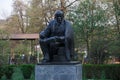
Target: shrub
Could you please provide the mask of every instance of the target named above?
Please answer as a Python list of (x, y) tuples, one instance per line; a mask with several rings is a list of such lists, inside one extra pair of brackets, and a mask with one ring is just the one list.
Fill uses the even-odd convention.
[(12, 79), (10, 80), (24, 80), (24, 77), (20, 69), (21, 68), (14, 68), (14, 73), (12, 75)]
[(98, 79), (100, 79), (102, 77), (103, 78), (115, 80), (120, 80), (120, 75), (119, 77), (120, 71), (120, 64), (103, 64), (99, 65), (93, 64), (87, 64), (83, 65), (83, 76), (84, 76), (89, 79), (93, 78), (94, 77)]
[[(106, 79), (104, 78), (108, 79), (115, 80), (120, 80), (120, 75), (119, 77), (120, 71), (120, 64), (104, 64), (100, 65), (92, 64), (84, 64), (83, 67), (83, 72), (82, 70), (83, 74), (83, 78), (84, 80), (89, 79), (94, 79), (92, 78), (97, 79)], [(23, 77), (26, 79), (28, 79), (33, 80), (35, 76), (34, 75), (34, 69), (35, 65), (28, 64), (24, 65), (14, 65), (0, 66), (0, 78), (2, 78), (5, 74), (7, 78), (7, 79), (11, 79), (11, 75), (13, 80), (13, 76), (14, 75), (16, 75), (16, 77), (22, 76), (21, 77), (25, 76)], [(19, 70), (15, 70), (15, 68), (19, 68)], [(14, 80), (18, 80), (16, 79), (14, 79)], [(20, 73), (17, 73), (18, 72)]]
[(8, 65), (0, 66), (0, 79), (3, 75), (7, 75), (5, 76), (9, 79), (11, 79), (11, 77), (14, 72), (14, 68), (16, 68), (16, 67), (21, 69), (21, 71), (25, 79), (29, 79), (31, 75), (31, 73), (34, 73), (34, 65), (30, 64), (25, 64), (27, 65)]
[(5, 65), (7, 66), (3, 65), (5, 66), (0, 66), (0, 78), (4, 75), (6, 75), (7, 78), (10, 79), (12, 75), (13, 71), (13, 68), (16, 66), (12, 65)]
[(34, 73), (34, 65), (30, 65), (32, 64), (28, 65), (27, 64), (26, 65), (22, 65), (18, 66), (20, 67), (22, 72), (25, 79), (29, 79), (32, 73)]
[(30, 77), (30, 80), (35, 80), (35, 76), (33, 72)]
[(0, 80), (7, 80), (6, 75), (5, 75), (3, 76), (2, 76)]
[(106, 80), (105, 73), (106, 72), (102, 71), (101, 78), (102, 80)]

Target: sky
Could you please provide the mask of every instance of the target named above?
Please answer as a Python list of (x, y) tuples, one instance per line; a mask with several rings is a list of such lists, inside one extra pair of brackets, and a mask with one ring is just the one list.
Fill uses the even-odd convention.
[(0, 19), (5, 19), (9, 16), (11, 15), (12, 9), (12, 0), (0, 0)]

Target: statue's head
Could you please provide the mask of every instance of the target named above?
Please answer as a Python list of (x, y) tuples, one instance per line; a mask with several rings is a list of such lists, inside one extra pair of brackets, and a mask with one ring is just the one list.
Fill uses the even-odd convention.
[(63, 21), (64, 17), (64, 12), (60, 10), (57, 10), (55, 13), (54, 17), (58, 23), (61, 23)]

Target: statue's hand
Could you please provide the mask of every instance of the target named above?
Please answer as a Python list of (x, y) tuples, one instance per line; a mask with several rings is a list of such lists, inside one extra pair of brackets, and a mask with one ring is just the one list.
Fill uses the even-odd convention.
[(57, 42), (61, 42), (64, 41), (65, 37), (64, 39), (64, 36), (59, 36), (61, 37), (55, 36), (55, 38)]
[(56, 36), (48, 38), (40, 39), (41, 42), (45, 43), (56, 42), (54, 43), (59, 42), (63, 42), (64, 41), (64, 37), (61, 37)]
[(46, 43), (55, 42), (56, 40), (56, 38), (54, 37), (48, 37), (50, 38), (45, 38), (40, 40), (41, 42)]
[(45, 39), (40, 39), (40, 41), (44, 43), (48, 41)]
[(57, 36), (55, 36), (55, 40), (58, 41), (59, 39), (59, 37)]

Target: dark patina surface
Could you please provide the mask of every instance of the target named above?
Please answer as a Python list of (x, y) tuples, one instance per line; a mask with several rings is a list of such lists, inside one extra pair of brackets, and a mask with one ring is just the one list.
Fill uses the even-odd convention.
[(64, 19), (64, 14), (61, 10), (57, 10), (54, 15), (54, 20), (51, 20), (46, 28), (46, 29), (41, 32), (40, 33), (40, 40), (39, 42), (43, 53), (44, 59), (43, 57), (42, 63), (53, 62), (69, 62), (71, 61), (74, 54), (74, 45), (73, 30), (71, 25), (70, 22)]

